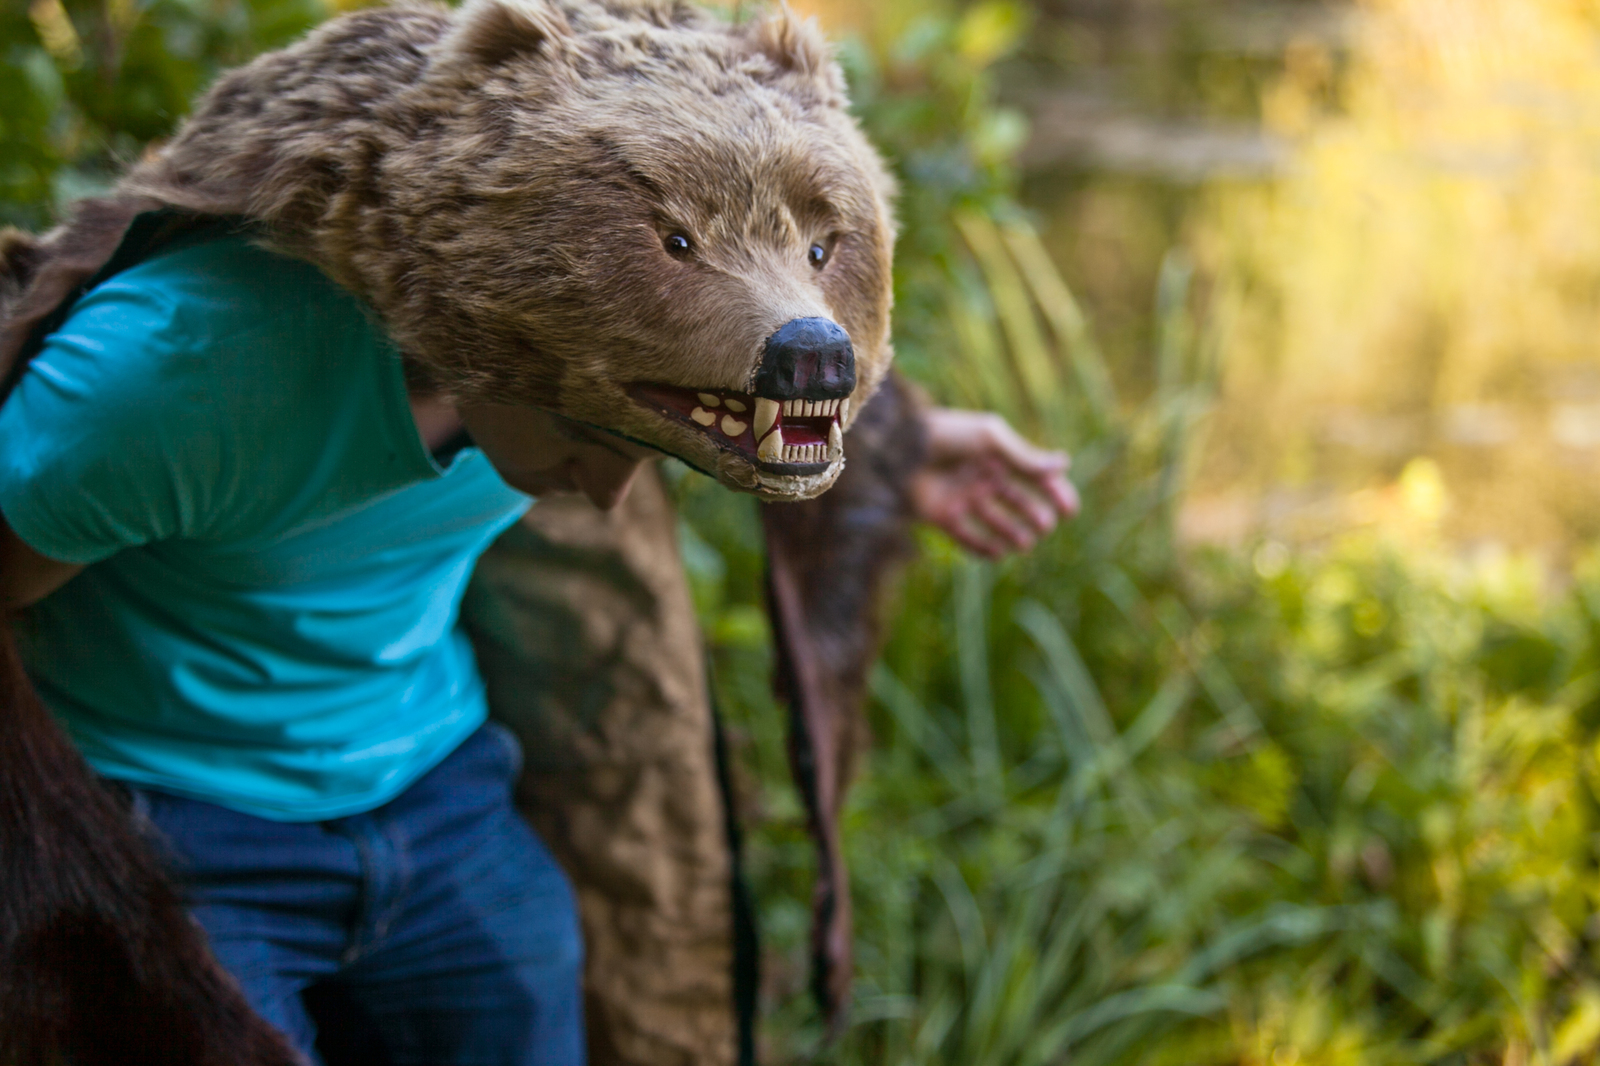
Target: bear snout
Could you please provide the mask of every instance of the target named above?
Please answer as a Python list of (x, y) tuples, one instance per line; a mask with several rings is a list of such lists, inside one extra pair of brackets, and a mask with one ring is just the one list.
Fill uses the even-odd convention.
[(856, 377), (853, 347), (846, 331), (829, 318), (809, 317), (790, 320), (767, 339), (752, 391), (759, 396), (781, 401), (794, 399), (821, 400), (848, 397), (855, 389)]

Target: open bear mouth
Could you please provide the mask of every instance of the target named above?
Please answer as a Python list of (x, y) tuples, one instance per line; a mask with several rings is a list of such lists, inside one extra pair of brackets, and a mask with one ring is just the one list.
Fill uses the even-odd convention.
[(699, 390), (652, 383), (637, 383), (627, 389), (637, 402), (670, 418), (699, 430), (720, 448), (738, 453), (757, 466), (779, 474), (818, 474), (843, 455), (842, 425), (849, 408), (849, 398), (820, 400), (778, 400), (725, 390)]

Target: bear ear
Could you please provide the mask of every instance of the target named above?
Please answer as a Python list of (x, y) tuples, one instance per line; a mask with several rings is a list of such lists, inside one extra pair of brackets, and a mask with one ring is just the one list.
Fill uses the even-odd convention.
[(454, 15), (454, 25), (440, 45), (440, 54), (445, 60), (488, 67), (497, 66), (515, 58), (536, 54), (554, 40), (572, 36), (572, 30), (562, 10), (545, 0), (469, 0)]
[(781, 73), (811, 79), (831, 89), (838, 89), (842, 80), (827, 43), (812, 17), (802, 22), (785, 3), (781, 8), (751, 24), (748, 31), (753, 45), (772, 62)]

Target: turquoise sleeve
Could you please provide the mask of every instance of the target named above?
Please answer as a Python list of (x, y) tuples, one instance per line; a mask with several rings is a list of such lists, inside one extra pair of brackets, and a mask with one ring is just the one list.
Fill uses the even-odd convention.
[(220, 478), (219, 454), (205, 424), (208, 404), (193, 404), (184, 387), (183, 368), (193, 357), (171, 303), (160, 293), (114, 281), (85, 296), (60, 330), (50, 335), (0, 410), (0, 511), (16, 534), (35, 551), (61, 562), (87, 564), (107, 558), (124, 548), (193, 533), (201, 525)]

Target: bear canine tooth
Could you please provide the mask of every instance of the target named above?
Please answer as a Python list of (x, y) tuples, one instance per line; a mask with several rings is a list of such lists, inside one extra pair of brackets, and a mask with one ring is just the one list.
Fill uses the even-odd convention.
[(747, 428), (748, 423), (738, 420), (731, 415), (724, 415), (721, 422), (721, 428), (723, 433), (730, 437), (737, 437)]
[(828, 447), (830, 458), (842, 453), (842, 433), (839, 422), (835, 421), (830, 424), (828, 443)]
[(728, 409), (736, 413), (743, 413), (746, 409), (746, 405), (738, 399), (729, 398), (724, 401)]
[(719, 398), (713, 394), (701, 392), (696, 395), (701, 404), (708, 408), (713, 408), (719, 406), (720, 402)]
[(849, 398), (847, 397), (840, 401), (839, 418), (841, 421), (848, 420), (849, 408)]
[(716, 421), (716, 416), (702, 407), (697, 407), (690, 413), (690, 418), (697, 423), (703, 426), (709, 427)]
[(762, 438), (776, 421), (779, 413), (779, 404), (769, 399), (763, 398), (757, 398), (755, 404), (754, 424), (756, 438)]
[(784, 443), (781, 428), (764, 438), (760, 443), (757, 450), (758, 459), (769, 462), (781, 461), (786, 450)]

